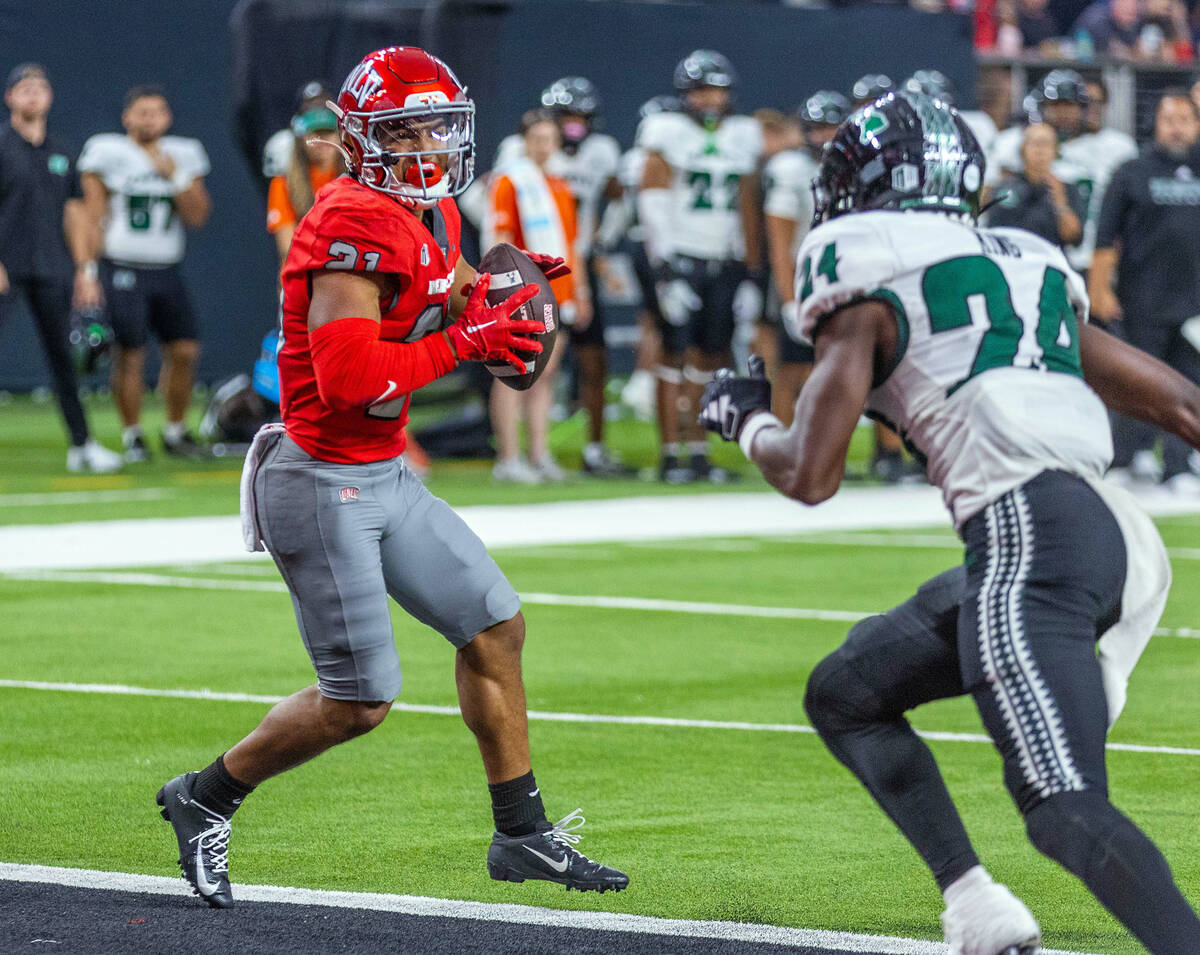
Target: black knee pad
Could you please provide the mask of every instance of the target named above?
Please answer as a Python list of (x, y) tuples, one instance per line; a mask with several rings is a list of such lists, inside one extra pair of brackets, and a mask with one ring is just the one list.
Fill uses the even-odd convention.
[(1106, 855), (1113, 840), (1125, 827), (1134, 828), (1131, 822), (1110, 803), (1105, 793), (1094, 789), (1055, 794), (1038, 803), (1025, 814), (1026, 831), (1031, 842), (1042, 853), (1086, 880), (1085, 873)]
[[(853, 654), (848, 649), (849, 640), (817, 664), (809, 676), (803, 705), (813, 726), (825, 737), (857, 728), (878, 718), (881, 709), (877, 695), (862, 677), (854, 664)], [(876, 625), (884, 617), (873, 617), (858, 623), (851, 631), (851, 638), (861, 627)]]

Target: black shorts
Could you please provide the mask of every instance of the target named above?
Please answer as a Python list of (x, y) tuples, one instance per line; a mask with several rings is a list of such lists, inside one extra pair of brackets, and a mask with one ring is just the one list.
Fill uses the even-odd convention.
[(778, 329), (780, 362), (784, 364), (814, 364), (815, 354), (812, 346), (798, 343), (790, 337), (780, 323)]
[(656, 279), (655, 271), (649, 260), (644, 243), (638, 242), (633, 244), (632, 253), (632, 260), (634, 272), (640, 290), (643, 307), (651, 314), (656, 323), (662, 323), (663, 318), (659, 309), (655, 285)]
[(603, 303), (598, 292), (598, 284), (595, 272), (594, 258), (589, 257), (586, 263), (589, 287), (592, 291), (592, 319), (582, 331), (577, 331), (575, 325), (569, 326), (571, 343), (577, 346), (586, 346), (593, 345), (601, 347), (605, 347), (605, 327)]
[(678, 276), (688, 282), (702, 303), (690, 320), (681, 325), (673, 325), (660, 315), (658, 325), (662, 336), (663, 350), (666, 354), (681, 355), (693, 346), (710, 355), (721, 355), (731, 347), (734, 329), (733, 300), (738, 286), (748, 275), (745, 263), (735, 260), (707, 260), (678, 255), (673, 261), (673, 267)]
[(198, 334), (197, 323), (183, 284), (179, 265), (173, 265), (154, 268), (133, 266), (102, 260), (100, 264), (100, 276), (106, 298), (106, 310), (117, 343), (121, 348), (134, 349), (145, 347), (149, 331), (153, 330), (159, 341), (165, 343), (181, 340), (197, 340)]

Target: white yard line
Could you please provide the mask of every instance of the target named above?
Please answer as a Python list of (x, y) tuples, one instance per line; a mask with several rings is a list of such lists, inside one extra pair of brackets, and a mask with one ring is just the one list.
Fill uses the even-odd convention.
[[(766, 723), (662, 717), (647, 715), (614, 715), (530, 710), (527, 715), (531, 721), (663, 727), (731, 731), (815, 734), (815, 729), (804, 724)], [(92, 694), (231, 702), (246, 702), (272, 705), (283, 697), (209, 690), (164, 689), (124, 685), (0, 679), (0, 688)], [(1107, 743), (1107, 750), (1174, 756), (1200, 756), (1200, 748), (1192, 748), (1123, 743)], [(993, 744), (989, 736), (978, 734), (918, 730), (918, 735), (930, 741)], [(431, 715), (460, 716), (458, 706), (394, 703), (391, 708), (398, 711)]]
[[(319, 890), (239, 883), (234, 887), (238, 901), (332, 907), (429, 917), (456, 918), (514, 924), (683, 938), (702, 938), (796, 947), (815, 947), (841, 952), (866, 952), (884, 955), (945, 955), (949, 949), (942, 943), (894, 937), (735, 922), (680, 920), (619, 913), (572, 911), (513, 904), (486, 903), (391, 894)], [(0, 880), (59, 885), (82, 888), (176, 896), (190, 896), (190, 889), (178, 878), (8, 863), (0, 862)], [(1042, 948), (1043, 955), (1076, 955)]]
[[(521, 594), (522, 601), (530, 604), (685, 613), (708, 615), (790, 619), (803, 619), (854, 623), (879, 611), (777, 607), (600, 595), (568, 595), (531, 592)], [(54, 581), (229, 591), (286, 593), (286, 586), (279, 580), (241, 580), (234, 578), (209, 578), (130, 571), (91, 571), (46, 570), (0, 573), (0, 580)], [(1200, 628), (1156, 628), (1155, 635), (1191, 639), (1200, 639)]]
[[(948, 535), (920, 535), (877, 533), (819, 533), (785, 538), (788, 542), (795, 543), (883, 547), (913, 549), (945, 549), (961, 551), (964, 545), (959, 538)], [(1200, 548), (1167, 548), (1168, 556), (1175, 559), (1200, 560)]]

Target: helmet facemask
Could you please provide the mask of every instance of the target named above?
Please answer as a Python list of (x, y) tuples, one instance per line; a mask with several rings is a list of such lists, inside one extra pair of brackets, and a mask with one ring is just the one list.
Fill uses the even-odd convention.
[(350, 164), (363, 184), (399, 198), (408, 204), (424, 208), (432, 207), (441, 199), (460, 195), (474, 178), (474, 103), (441, 103), (373, 112), (347, 111), (340, 116), (343, 135), (350, 140), (351, 152), (358, 154), (358, 162)]

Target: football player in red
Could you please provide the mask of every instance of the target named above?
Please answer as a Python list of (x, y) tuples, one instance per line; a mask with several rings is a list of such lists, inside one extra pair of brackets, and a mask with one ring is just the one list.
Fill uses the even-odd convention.
[[(256, 785), (380, 724), (401, 688), (401, 671), (392, 633), (388, 596), (456, 647), (456, 686), (464, 720), (478, 739), (497, 827), (486, 859), (492, 879), (544, 879), (582, 890), (622, 889), (629, 883), (625, 874), (592, 861), (574, 849), (582, 819), (578, 811), (551, 826), (531, 769), (520, 661), (525, 630), (518, 597), (474, 533), (444, 502), (432, 496), (400, 460), (410, 393), (466, 361), (500, 359), (525, 367), (514, 351), (539, 352), (540, 343), (525, 337), (541, 324), (510, 318), (538, 289), (529, 284), (495, 307), (484, 302), (491, 276), (477, 274), (460, 256), (460, 218), (454, 199), (472, 180), (474, 103), (445, 63), (417, 48), (391, 47), (368, 55), (348, 76), (334, 105), (349, 173), (323, 187), (297, 228), (283, 269), (283, 344), (279, 357), (283, 426), (264, 427), (251, 450), (243, 477), (243, 521), (249, 547), (269, 549), (291, 593), (299, 628), (318, 676), (317, 683), (277, 703), (254, 731), (204, 769), (167, 781), (156, 799), (176, 833), (184, 877), (211, 907), (228, 907), (233, 901), (226, 867), (231, 814)], [(562, 274), (562, 260), (531, 256), (548, 275)]]

